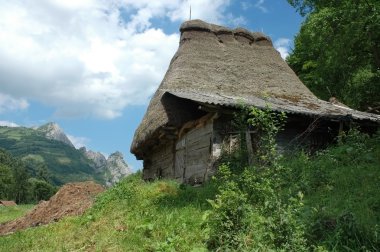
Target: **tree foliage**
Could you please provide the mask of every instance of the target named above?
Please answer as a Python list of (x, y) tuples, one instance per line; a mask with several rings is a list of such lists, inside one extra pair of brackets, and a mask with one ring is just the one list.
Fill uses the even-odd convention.
[[(302, 201), (300, 195), (287, 195), (283, 200), (278, 193), (282, 185), (282, 176), (286, 170), (277, 162), (280, 157), (276, 150), (276, 136), (283, 126), (286, 115), (282, 113), (278, 113), (267, 107), (263, 109), (243, 107), (241, 115), (236, 117), (237, 125), (249, 126), (255, 133), (256, 148), (254, 155), (257, 156), (254, 163), (243, 167), (239, 167), (242, 163), (233, 158), (222, 164), (218, 167), (218, 171), (213, 181), (217, 186), (218, 192), (214, 200), (209, 200), (213, 210), (207, 212), (205, 216), (208, 233), (208, 247), (215, 251), (307, 251), (304, 225), (297, 219)], [(245, 156), (253, 154), (245, 152)], [(240, 155), (243, 160), (248, 159)], [(235, 151), (240, 152), (237, 148)]]
[(28, 182), (29, 175), (24, 164), (17, 160), (16, 159), (16, 163), (13, 169), (13, 175), (14, 181), (13, 190), (14, 196), (16, 203), (26, 203), (28, 200), (29, 183)]
[(57, 190), (49, 181), (49, 177), (47, 171), (47, 166), (41, 165), (37, 171), (36, 178), (33, 178), (25, 163), (22, 161), (12, 156), (4, 150), (0, 149), (0, 199), (5, 200), (13, 200), (19, 203), (30, 203), (49, 199)]
[(289, 64), (305, 84), (318, 96), (324, 100), (334, 96), (351, 107), (364, 110), (370, 110), (380, 105), (380, 1), (374, 0), (287, 0), (291, 5), (296, 8), (298, 12), (306, 17), (299, 33), (296, 37), (293, 51), (287, 60)]

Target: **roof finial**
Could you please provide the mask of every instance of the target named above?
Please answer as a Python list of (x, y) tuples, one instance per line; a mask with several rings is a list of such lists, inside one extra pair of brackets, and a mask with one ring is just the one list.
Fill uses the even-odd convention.
[(190, 5), (189, 18), (190, 21), (191, 19), (191, 5)]

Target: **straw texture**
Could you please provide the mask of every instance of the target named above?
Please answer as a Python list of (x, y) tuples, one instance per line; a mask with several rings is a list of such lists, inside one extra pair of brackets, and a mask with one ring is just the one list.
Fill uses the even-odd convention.
[(270, 39), (262, 33), (251, 32), (242, 28), (232, 29), (207, 23), (200, 20), (193, 20), (182, 23), (180, 30), (181, 35), (179, 48), (171, 61), (169, 68), (162, 82), (153, 97), (142, 121), (135, 133), (131, 148), (131, 152), (136, 154), (148, 139), (152, 138), (159, 128), (163, 126), (171, 125), (170, 109), (164, 106), (162, 98), (165, 93), (170, 93), (177, 97), (203, 103), (216, 104), (226, 106), (233, 106), (243, 102), (255, 106), (261, 107), (267, 103), (277, 110), (303, 114), (330, 116), (335, 117), (358, 113), (357, 119), (380, 121), (378, 116), (338, 107), (331, 103), (319, 100), (299, 79), (274, 48)]

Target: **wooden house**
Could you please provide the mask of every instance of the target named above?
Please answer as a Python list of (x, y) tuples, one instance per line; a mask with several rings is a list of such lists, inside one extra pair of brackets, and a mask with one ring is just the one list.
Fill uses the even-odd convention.
[(379, 116), (354, 110), (347, 107), (318, 99), (299, 79), (274, 48), (269, 37), (261, 33), (253, 32), (240, 28), (231, 29), (211, 24), (198, 20), (192, 20), (183, 23), (180, 28), (181, 34), (179, 48), (171, 61), (169, 68), (161, 84), (151, 100), (145, 115), (134, 136), (131, 152), (144, 163), (143, 174), (144, 179), (172, 178), (185, 183), (201, 183), (214, 171), (213, 162), (220, 157), (223, 145), (233, 144), (236, 134), (231, 126), (232, 112), (237, 110), (241, 104), (262, 108), (269, 106), (273, 110), (286, 112), (287, 118), (285, 129), (278, 137), (279, 147), (286, 149), (291, 143), (303, 144), (312, 147), (321, 145), (336, 135), (338, 131), (351, 122), (359, 122), (361, 126), (369, 130), (374, 130), (378, 127), (380, 120)]

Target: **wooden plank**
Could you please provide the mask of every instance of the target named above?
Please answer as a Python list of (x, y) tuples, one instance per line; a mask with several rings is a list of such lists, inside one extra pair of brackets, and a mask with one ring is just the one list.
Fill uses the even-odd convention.
[(195, 128), (190, 131), (186, 134), (188, 138), (189, 137), (193, 137), (197, 135), (201, 136), (206, 134), (212, 131), (211, 123), (208, 124), (204, 127), (199, 128)]
[(186, 166), (187, 168), (198, 164), (207, 165), (209, 159), (203, 158), (205, 159), (187, 159), (186, 162)]
[(196, 177), (200, 180), (203, 181), (204, 176), (206, 171), (207, 164), (195, 164), (197, 165), (193, 165), (186, 167), (186, 175), (185, 180), (186, 182), (189, 178), (194, 177), (192, 178)]
[(173, 155), (174, 155), (171, 150), (171, 146), (173, 146), (169, 143), (164, 146), (163, 145), (161, 149), (156, 149), (155, 153), (154, 151), (151, 157), (151, 165), (149, 173), (151, 174), (155, 174), (155, 177), (161, 176), (164, 177), (169, 177), (167, 178), (173, 177), (173, 163), (174, 159)]
[(208, 159), (210, 156), (210, 154), (208, 146), (207, 147), (198, 149), (196, 150), (191, 151), (187, 151), (186, 156), (187, 159), (192, 159), (197, 158)]
[(178, 179), (182, 179), (184, 175), (185, 157), (185, 149), (180, 149), (182, 150), (177, 150), (175, 156), (175, 165), (174, 174), (174, 178)]
[(201, 144), (198, 145), (188, 146), (187, 151), (188, 149), (188, 153), (190, 153), (194, 151), (196, 151), (200, 149), (207, 149), (208, 152), (210, 148), (211, 139), (205, 139), (208, 141), (205, 141)]
[[(203, 120), (210, 117), (210, 115), (200, 120), (198, 120), (191, 125), (195, 128), (189, 129), (189, 132), (185, 133), (181, 139), (177, 141), (175, 148), (174, 172), (174, 176), (177, 180), (181, 178), (186, 181), (195, 174), (201, 176), (203, 180), (205, 174), (207, 170), (207, 166), (210, 159), (212, 138), (213, 125), (213, 121), (207, 122)], [(184, 133), (185, 125), (181, 131)]]
[(248, 155), (248, 163), (250, 166), (253, 165), (253, 157), (254, 153), (252, 143), (251, 134), (247, 130), (245, 134), (246, 138), (246, 142)]
[(185, 148), (186, 142), (186, 137), (183, 137), (183, 138), (177, 141), (176, 146), (176, 150), (183, 149)]
[(211, 136), (209, 135), (201, 139), (198, 139), (197, 141), (190, 143), (187, 144), (187, 148), (199, 148), (196, 146), (205, 146), (210, 145), (211, 140)]
[(192, 135), (192, 136), (190, 135), (186, 137), (186, 145), (189, 146), (196, 144), (198, 144), (198, 142), (200, 142), (210, 139), (211, 135), (211, 132), (207, 132), (207, 134), (197, 135)]
[(205, 168), (204, 172), (206, 172), (207, 165), (209, 161), (211, 156), (209, 146), (204, 147), (206, 148), (201, 148), (197, 150), (192, 151), (188, 151), (186, 155), (186, 162), (185, 160), (186, 169), (187, 169), (192, 166), (196, 165), (200, 165)]

